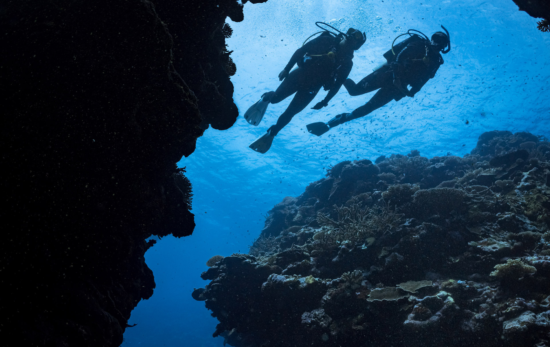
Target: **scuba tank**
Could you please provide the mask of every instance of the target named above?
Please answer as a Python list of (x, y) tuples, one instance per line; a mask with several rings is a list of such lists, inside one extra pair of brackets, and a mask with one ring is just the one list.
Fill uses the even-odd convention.
[[(425, 39), (415, 34), (409, 34), (411, 36), (395, 45), (394, 46), (392, 42), (392, 48), (383, 54), (383, 56), (386, 60), (385, 62), (381, 61), (373, 68), (373, 72), (377, 71), (382, 68), (394, 62), (401, 51), (410, 44), (414, 42), (419, 42)], [(394, 39), (394, 42), (401, 36), (408, 34), (409, 33), (405, 33), (398, 36)]]
[[(384, 58), (386, 59), (388, 64), (394, 62), (399, 54), (405, 47), (414, 42), (420, 42), (428, 39), (426, 39), (416, 34), (408, 34), (411, 36), (395, 45), (392, 44), (392, 49), (388, 50), (387, 52), (383, 54)], [(396, 39), (401, 36), (405, 34), (400, 35), (400, 36), (396, 37)]]
[[(309, 68), (315, 66), (320, 66), (322, 65), (328, 67), (334, 64), (336, 60), (336, 47), (331, 47), (329, 51), (323, 54), (311, 54), (308, 52), (300, 59), (297, 62), (297, 66), (304, 68)], [(319, 37), (325, 36), (325, 34), (321, 34)], [(331, 36), (327, 34), (326, 36)]]
[[(431, 40), (425, 34), (418, 30), (414, 29), (410, 29), (405, 33), (397, 36), (392, 43), (392, 49), (383, 54), (384, 58), (386, 58), (388, 64), (394, 62), (397, 57), (402, 50), (408, 45), (414, 42), (424, 41), (424, 44), (428, 47)], [(445, 54), (449, 52), (451, 48), (450, 35), (447, 29), (442, 25), (441, 26), (446, 33), (440, 33), (447, 36), (448, 40), (447, 46), (441, 53)], [(400, 37), (405, 35), (409, 35), (409, 38), (401, 42), (394, 46), (395, 41)], [(427, 47), (424, 62), (428, 64), (430, 61), (425, 59), (428, 57), (428, 49)]]
[[(323, 65), (327, 68), (334, 64), (336, 60), (336, 53), (337, 49), (335, 44), (329, 51), (323, 54), (314, 54), (306, 53), (302, 58), (297, 61), (297, 65), (300, 67), (307, 68), (314, 66), (320, 67), (319, 66)], [(331, 37), (335, 39), (335, 43), (338, 39), (338, 36), (331, 32), (326, 30), (321, 33), (318, 37)], [(304, 43), (305, 44), (310, 38), (318, 33), (316, 33), (309, 37)]]
[[(346, 58), (338, 56), (342, 53), (338, 53), (338, 45), (344, 38), (352, 40), (352, 43), (356, 43), (352, 49), (357, 50), (362, 46), (366, 40), (366, 34), (352, 28), (349, 28), (347, 33), (344, 33), (330, 25), (323, 22), (317, 22), (315, 23), (322, 31), (315, 33), (307, 38), (303, 43), (302, 48), (313, 36), (320, 35), (317, 37), (330, 37), (334, 39), (334, 42), (326, 53), (318, 54), (310, 54), (308, 51), (302, 58), (297, 61), (297, 65), (307, 69), (314, 68), (320, 71), (332, 71), (323, 84), (324, 90), (330, 90), (334, 85), (336, 79), (337, 79), (340, 66), (337, 66), (337, 60)], [(327, 27), (335, 31), (334, 32), (326, 28)]]

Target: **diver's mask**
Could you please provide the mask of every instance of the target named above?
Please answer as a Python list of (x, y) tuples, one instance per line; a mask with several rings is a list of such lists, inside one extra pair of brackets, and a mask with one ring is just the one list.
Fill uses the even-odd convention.
[(448, 53), (451, 49), (450, 35), (447, 29), (443, 26), (440, 26), (446, 31), (444, 32), (438, 31), (432, 35), (431, 40), (441, 47), (442, 47), (441, 52), (444, 54)]
[(346, 40), (349, 40), (353, 49), (358, 50), (366, 41), (366, 34), (361, 32), (360, 31), (353, 28), (349, 28), (345, 36), (346, 36)]

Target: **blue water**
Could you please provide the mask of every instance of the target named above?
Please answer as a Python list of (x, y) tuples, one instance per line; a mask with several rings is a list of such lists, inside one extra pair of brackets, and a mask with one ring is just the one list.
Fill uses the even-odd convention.
[[(223, 339), (211, 337), (217, 322), (204, 307), (204, 303), (191, 299), (193, 287), (203, 287), (208, 283), (200, 279), (200, 273), (207, 269), (205, 263), (211, 256), (245, 252), (261, 231), (267, 211), (286, 196), (298, 196), (308, 184), (323, 177), (327, 168), (341, 161), (362, 158), (374, 159), (382, 154), (405, 153), (415, 148), (428, 157), (450, 153), (461, 156), (471, 151), (481, 133), (492, 130), (527, 131), (550, 138), (550, 34), (536, 30), (536, 20), (518, 9), (512, 0), (482, 1), (464, 0), (460, 1), (418, 0), (385, 1), (271, 0), (264, 4), (245, 4), (245, 22), (230, 23), (234, 32), (228, 43), (238, 70), (232, 80), (235, 86), (234, 99), (242, 115), (266, 91), (277, 89), (279, 82), (277, 77), (293, 53), (309, 35), (317, 31), (314, 22), (321, 19), (345, 30), (351, 26), (367, 32), (368, 41), (356, 55), (350, 77), (357, 81), (369, 73), (383, 60), (382, 56), (396, 35), (412, 27), (430, 35), (443, 24), (451, 33), (452, 47), (437, 75), (414, 98), (393, 102), (369, 116), (340, 126), (320, 138), (307, 134), (304, 125), (316, 121), (326, 121), (337, 114), (350, 111), (366, 102), (373, 94), (350, 98), (343, 89), (321, 112), (307, 109), (296, 117), (276, 138), (270, 151), (265, 156), (252, 151), (247, 146), (265, 132), (285, 109), (291, 98), (269, 108), (259, 127), (250, 126), (241, 116), (228, 131), (209, 130), (198, 140), (196, 153), (178, 163), (186, 168), (194, 190), (193, 210), (197, 226), (192, 236), (184, 239), (164, 238), (145, 254), (147, 263), (154, 273), (157, 286), (152, 299), (140, 302), (129, 321), (139, 325), (126, 331), (123, 346), (223, 346)], [(321, 92), (311, 106), (322, 99), (326, 93)]]

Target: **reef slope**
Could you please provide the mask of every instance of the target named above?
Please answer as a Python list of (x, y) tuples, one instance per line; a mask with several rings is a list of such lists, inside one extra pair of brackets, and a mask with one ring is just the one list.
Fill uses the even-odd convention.
[(550, 314), (550, 143), (531, 134), (493, 131), (481, 135), (475, 149), (463, 158), (450, 155), (428, 159), (413, 150), (408, 156), (396, 155), (370, 160), (346, 161), (332, 167), (325, 178), (310, 184), (298, 198), (287, 197), (270, 211), (261, 235), (251, 248), (250, 254), (236, 254), (219, 260), (200, 276), (211, 283), (192, 292), (194, 298), (205, 303), (219, 321), (214, 336), (221, 335), (233, 346), (461, 346), (549, 346)]

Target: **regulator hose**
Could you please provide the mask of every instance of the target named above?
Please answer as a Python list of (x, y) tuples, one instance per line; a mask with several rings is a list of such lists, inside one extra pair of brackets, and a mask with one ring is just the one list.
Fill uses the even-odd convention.
[[(396, 55), (394, 49), (394, 44), (397, 39), (402, 36), (406, 35), (413, 36), (413, 35), (422, 36), (428, 41), (429, 41), (429, 39), (425, 34), (418, 30), (414, 29), (409, 29), (407, 32), (399, 35), (393, 40), (392, 45), (392, 49), (391, 49), (393, 54)], [(418, 34), (411, 34), (411, 32), (415, 32), (418, 33)]]

